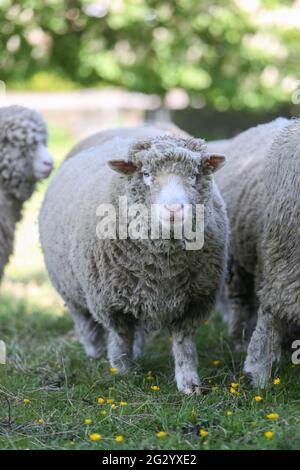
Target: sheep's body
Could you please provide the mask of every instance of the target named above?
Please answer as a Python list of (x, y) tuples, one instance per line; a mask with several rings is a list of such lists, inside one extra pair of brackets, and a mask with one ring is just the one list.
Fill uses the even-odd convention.
[[(268, 124), (262, 125), (245, 132), (220, 146), (228, 154), (228, 166), (218, 174), (218, 182), (228, 208), (231, 231), (229, 281), (228, 285), (232, 308), (232, 329), (235, 337), (241, 337), (243, 330), (258, 310), (258, 320), (248, 348), (245, 370), (251, 375), (255, 384), (263, 386), (268, 382), (273, 361), (279, 359), (284, 336), (290, 323), (300, 324), (299, 303), (300, 282), (299, 277), (300, 248), (299, 241), (300, 194), (299, 189), (300, 161), (300, 122), (278, 119)], [(208, 146), (214, 149), (214, 142)]]
[[(183, 250), (183, 240), (167, 240), (99, 239), (96, 234), (97, 208), (101, 203), (111, 203), (118, 208), (118, 196), (125, 195), (139, 202), (144, 202), (147, 197), (144, 185), (137, 177), (128, 180), (113, 172), (107, 164), (108, 160), (131, 158), (137, 165), (148, 161), (153, 166), (162, 164), (164, 160), (161, 150), (170, 150), (182, 145), (183, 139), (173, 137), (164, 144), (162, 138), (167, 132), (151, 127), (134, 129), (110, 131), (98, 135), (96, 146), (90, 147), (91, 141), (80, 147), (81, 152), (66, 160), (50, 185), (40, 214), (40, 230), (42, 246), (49, 275), (55, 287), (64, 299), (74, 319), (79, 337), (89, 355), (98, 357), (105, 347), (105, 336), (108, 331), (108, 355), (111, 363), (121, 371), (126, 369), (133, 349), (135, 356), (140, 352), (142, 340), (138, 332), (143, 328), (156, 328), (169, 327), (173, 335), (177, 382), (180, 389), (189, 393), (199, 382), (196, 366), (196, 351), (192, 336), (200, 318), (208, 314), (213, 307), (223, 274), (226, 251), (227, 225), (222, 199), (214, 186), (211, 198), (206, 201), (207, 221), (205, 227), (205, 247), (198, 251)], [(214, 185), (210, 176), (206, 177), (203, 186)], [(174, 169), (179, 163), (175, 161), (169, 164)], [(185, 149), (183, 153), (192, 153)]]
[(47, 128), (41, 116), (34, 111), (18, 106), (0, 108), (0, 281), (5, 267), (13, 250), (13, 246), (15, 227), (17, 223), (21, 218), (21, 213), (24, 202), (31, 196), (35, 188), (36, 182), (34, 163), (36, 159), (35, 155), (39, 145), (46, 145), (47, 141)]

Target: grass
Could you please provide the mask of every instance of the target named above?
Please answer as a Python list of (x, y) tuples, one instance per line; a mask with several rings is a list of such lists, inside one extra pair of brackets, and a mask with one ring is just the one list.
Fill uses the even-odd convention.
[[(171, 342), (166, 332), (149, 336), (144, 357), (134, 365), (130, 373), (122, 378), (111, 374), (108, 362), (88, 359), (73, 334), (72, 322), (60, 299), (52, 288), (45, 272), (37, 235), (37, 214), (46, 186), (45, 182), (26, 207), (25, 216), (18, 229), (15, 255), (7, 269), (0, 296), (1, 336), (7, 343), (8, 359), (6, 366), (0, 366), (0, 449), (251, 449), (300, 449), (300, 393), (299, 366), (292, 366), (289, 353), (282, 362), (280, 370), (275, 372), (282, 379), (279, 385), (271, 384), (266, 391), (250, 389), (242, 375), (243, 354), (233, 353), (224, 325), (216, 312), (198, 331), (200, 375), (209, 392), (201, 397), (184, 396), (177, 392), (173, 379), (173, 364), (170, 352)], [(62, 130), (52, 129), (51, 150), (59, 162), (72, 143), (71, 137)], [(238, 383), (238, 395), (231, 394), (229, 387), (232, 382)], [(93, 443), (88, 436), (99, 432), (103, 439)], [(271, 421), (265, 415), (273, 412), (278, 413), (279, 419)], [(270, 440), (263, 434), (267, 431), (274, 431)], [(115, 442), (116, 435), (124, 436), (123, 442)], [(255, 395), (261, 395), (263, 399), (260, 403), (254, 400)], [(209, 435), (200, 437), (200, 429), (207, 431)], [(105, 398), (105, 404), (98, 404), (98, 397)], [(114, 400), (115, 408), (106, 402), (110, 398)], [(163, 437), (156, 437), (161, 430), (168, 434)], [(160, 386), (160, 390), (151, 390), (152, 385)], [(92, 419), (91, 425), (84, 424), (86, 419)], [(127, 406), (121, 406), (120, 401), (126, 402)]]

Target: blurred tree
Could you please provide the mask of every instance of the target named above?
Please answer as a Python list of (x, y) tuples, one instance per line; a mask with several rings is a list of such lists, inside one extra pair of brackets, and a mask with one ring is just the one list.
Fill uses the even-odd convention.
[(220, 111), (249, 109), (258, 110), (273, 110), (291, 100), (291, 95), (298, 85), (300, 46), (300, 0), (171, 0), (0, 0), (0, 78), (11, 87), (24, 87), (56, 89), (110, 84), (148, 93), (157, 93), (164, 97), (171, 89), (184, 89), (192, 106), (201, 107), (206, 104)]

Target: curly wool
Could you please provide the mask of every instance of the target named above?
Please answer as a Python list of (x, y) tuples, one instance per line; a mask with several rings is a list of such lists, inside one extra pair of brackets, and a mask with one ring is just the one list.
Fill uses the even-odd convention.
[(164, 326), (175, 326), (189, 317), (197, 322), (212, 309), (223, 276), (227, 241), (227, 222), (223, 202), (209, 172), (201, 178), (206, 200), (205, 244), (203, 249), (198, 251), (183, 250), (183, 240), (99, 240), (96, 236), (96, 210), (101, 202), (118, 204), (118, 196), (127, 195), (129, 203), (149, 202), (139, 172), (128, 178), (114, 173), (105, 162), (109, 160), (130, 158), (136, 165), (144, 168), (151, 167), (151, 171), (162, 167), (173, 168), (180, 166), (184, 175), (196, 169), (196, 162), (206, 157), (206, 149), (203, 140), (168, 137), (164, 131), (154, 128), (125, 129), (120, 139), (116, 130), (113, 139), (107, 141), (105, 132), (97, 138), (97, 143), (102, 140), (102, 144), (89, 147), (91, 140), (81, 152), (66, 160), (50, 185), (40, 215), (40, 234), (46, 265), (52, 282), (69, 307), (88, 313), (107, 328), (119, 327), (121, 322), (132, 323), (142, 320), (149, 328), (160, 328)]
[(229, 295), (231, 299), (232, 313), (232, 326), (239, 337), (244, 327), (248, 327), (250, 319), (258, 312), (258, 321), (250, 342), (244, 370), (251, 374), (255, 384), (265, 386), (270, 376), (272, 363), (280, 357), (281, 345), (288, 331), (289, 323), (300, 324), (299, 301), (300, 284), (299, 275), (300, 256), (299, 239), (300, 199), (299, 181), (300, 171), (300, 121), (281, 119), (253, 128), (226, 142), (219, 144), (212, 143), (208, 146), (213, 150), (217, 146), (227, 152), (229, 158), (227, 167), (220, 171), (217, 179), (228, 208), (231, 232), (230, 255)]
[(47, 128), (40, 114), (32, 110), (18, 106), (0, 107), (0, 222), (0, 281), (3, 274), (4, 268), (13, 250), (13, 244), (15, 228), (16, 223), (21, 219), (21, 212), (23, 204), (32, 194), (35, 188), (36, 181), (32, 176), (32, 171), (33, 159), (32, 154), (38, 144), (41, 143), (46, 145), (47, 139)]

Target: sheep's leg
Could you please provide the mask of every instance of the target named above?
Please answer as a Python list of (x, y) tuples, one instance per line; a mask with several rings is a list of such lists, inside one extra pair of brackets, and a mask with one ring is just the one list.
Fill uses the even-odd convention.
[(247, 341), (251, 333), (251, 327), (255, 318), (256, 308), (255, 301), (254, 280), (254, 276), (248, 273), (235, 261), (231, 259), (228, 280), (228, 294), (230, 303), (229, 326), (229, 332), (235, 343), (235, 350), (244, 349), (245, 341)]
[(250, 342), (244, 368), (245, 372), (250, 375), (252, 381), (255, 386), (264, 387), (266, 386), (271, 376), (272, 366), (273, 362), (280, 360), (281, 350), (281, 344), (283, 331), (281, 322), (270, 313), (264, 313), (260, 308), (258, 321)]
[(119, 331), (111, 329), (108, 336), (107, 350), (108, 358), (110, 362), (111, 366), (117, 369), (117, 373), (124, 373), (129, 367), (132, 359), (133, 349), (133, 342), (134, 330), (129, 329), (119, 330)]
[(194, 331), (184, 329), (172, 333), (173, 341), (173, 351), (175, 362), (175, 377), (177, 385), (179, 391), (189, 394), (194, 392), (198, 393), (201, 391), (200, 386), (200, 381), (197, 370), (198, 364), (198, 359)]
[(102, 356), (105, 352), (106, 346), (106, 332), (102, 325), (96, 322), (93, 318), (89, 312), (84, 312), (74, 307), (69, 305), (69, 309), (75, 323), (75, 332), (78, 339), (83, 346), (87, 355), (93, 358), (98, 358)]
[(133, 347), (133, 359), (137, 359), (142, 355), (144, 347), (145, 338), (144, 329), (142, 325), (141, 324), (137, 326), (137, 327), (134, 334)]

